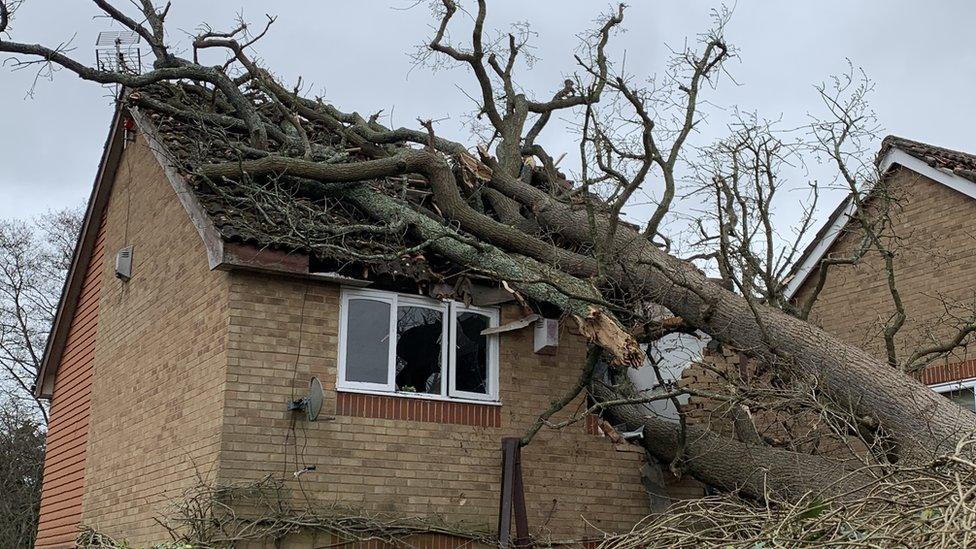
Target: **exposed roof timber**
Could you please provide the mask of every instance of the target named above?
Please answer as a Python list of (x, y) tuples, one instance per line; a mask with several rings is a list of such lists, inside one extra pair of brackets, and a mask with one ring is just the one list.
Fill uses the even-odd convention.
[[(804, 252), (790, 280), (786, 286), (784, 294), (787, 299), (792, 299), (809, 276), (817, 267), (841, 233), (854, 213), (855, 204), (850, 194), (831, 215), (825, 225)], [(936, 168), (922, 160), (900, 149), (896, 145), (889, 148), (887, 152), (878, 162), (879, 172), (885, 176), (896, 166), (901, 166), (970, 197), (976, 199), (976, 183), (948, 170)], [(863, 196), (871, 192), (869, 188), (861, 192)]]
[(541, 319), (541, 315), (533, 313), (516, 320), (500, 326), (485, 329), (480, 332), (481, 335), (489, 335), (518, 330), (524, 328), (533, 323)]

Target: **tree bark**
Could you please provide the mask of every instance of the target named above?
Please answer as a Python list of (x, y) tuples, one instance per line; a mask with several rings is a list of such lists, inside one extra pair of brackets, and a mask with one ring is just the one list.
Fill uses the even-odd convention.
[[(748, 497), (763, 500), (773, 497), (781, 500), (794, 501), (808, 493), (821, 498), (853, 498), (876, 480), (857, 464), (828, 459), (820, 456), (783, 450), (760, 444), (748, 444), (723, 437), (705, 428), (694, 425), (687, 426), (685, 446), (682, 450), (679, 440), (679, 424), (650, 415), (641, 405), (618, 405), (608, 409), (609, 413), (632, 429), (643, 427), (642, 444), (647, 451), (664, 463), (672, 462), (680, 453), (686, 471), (698, 480), (713, 487), (728, 491), (736, 491)], [(595, 383), (589, 391), (596, 399), (605, 401), (623, 398), (604, 385)]]

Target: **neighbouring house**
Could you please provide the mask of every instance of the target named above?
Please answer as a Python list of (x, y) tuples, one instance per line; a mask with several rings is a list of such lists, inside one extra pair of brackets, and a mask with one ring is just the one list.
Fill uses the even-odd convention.
[[(895, 340), (898, 359), (904, 363), (914, 352), (949, 342), (961, 327), (976, 321), (976, 232), (972, 228), (972, 219), (976, 218), (976, 156), (894, 136), (885, 137), (876, 160), (882, 182), (863, 194), (868, 219), (886, 218), (885, 234), (897, 237), (888, 241), (894, 256), (895, 282), (907, 317)], [(808, 319), (843, 340), (868, 350), (884, 361), (887, 355), (882, 331), (895, 312), (882, 257), (870, 252), (854, 264), (831, 265)], [(853, 196), (848, 196), (834, 211), (795, 264), (785, 292), (794, 303), (804, 303), (817, 288), (821, 262), (828, 258), (850, 258), (861, 244), (865, 234), (852, 216), (856, 210)], [(976, 357), (969, 355), (966, 342), (928, 364), (921, 360), (912, 374), (934, 390), (968, 408), (976, 411)], [(719, 430), (730, 430), (730, 408), (704, 398), (691, 398), (685, 409), (694, 421), (709, 422)], [(682, 383), (698, 386), (721, 382), (715, 370), (694, 365), (682, 371)], [(760, 430), (768, 428), (773, 434), (784, 426), (810, 429), (810, 419), (786, 415), (762, 418)], [(710, 364), (720, 364), (735, 375), (742, 371), (743, 357), (732, 349), (724, 349), (724, 354), (705, 357)]]
[[(391, 259), (371, 256), (371, 242), (349, 238), (351, 248), (322, 257), (292, 242), (267, 241), (261, 228), (295, 221), (269, 204), (254, 205), (245, 192), (226, 194), (190, 182), (180, 167), (181, 155), (206, 147), (201, 128), (150, 108), (120, 107), (114, 118), (36, 387), (36, 395), (52, 401), (37, 547), (71, 547), (83, 526), (141, 547), (170, 538), (161, 522), (185, 492), (200, 484), (227, 485), (274, 477), (284, 479), (285, 498), (402, 517), (429, 517), (494, 533), (499, 515), (503, 437), (520, 437), (546, 407), (577, 381), (586, 347), (574, 324), (559, 323), (557, 342), (537, 353), (534, 326), (516, 327), (528, 312), (503, 289), (477, 277), (455, 276), (447, 287), (430, 275), (452, 269), (421, 253)], [(528, 523), (534, 537), (551, 540), (599, 539), (603, 533), (626, 530), (649, 513), (649, 497), (642, 484), (643, 450), (637, 445), (614, 443), (594, 416), (559, 430), (543, 429), (521, 455)], [(325, 399), (320, 418), (310, 422), (288, 405), (306, 394), (312, 375), (323, 381)], [(452, 546), (452, 536), (431, 534), (418, 540), (420, 545)], [(580, 399), (552, 420), (563, 420), (582, 408)], [(312, 216), (298, 220), (309, 230), (321, 229)], [(161, 100), (173, 88), (157, 87)]]
[[(976, 236), (971, 224), (976, 214), (976, 155), (891, 136), (884, 139), (876, 161), (883, 178), (891, 233), (899, 239), (889, 247), (894, 251), (895, 284), (902, 299), (907, 318), (895, 341), (899, 360), (905, 361), (917, 350), (949, 342), (961, 327), (976, 320)], [(895, 312), (881, 257), (871, 253), (855, 265), (832, 266), (811, 311), (810, 319), (843, 339), (884, 357), (883, 326)], [(849, 256), (864, 234), (851, 223), (854, 202), (850, 196), (839, 205), (797, 263), (786, 294), (800, 303), (813, 291), (817, 281), (816, 271), (823, 258)], [(973, 387), (976, 382), (976, 363), (965, 343), (914, 373), (924, 383), (971, 409), (976, 409)], [(864, 206), (870, 210), (873, 206), (869, 200)]]

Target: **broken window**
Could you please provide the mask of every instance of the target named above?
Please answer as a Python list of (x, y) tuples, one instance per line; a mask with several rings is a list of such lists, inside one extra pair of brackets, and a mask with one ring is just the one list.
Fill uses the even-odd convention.
[(489, 316), (473, 312), (457, 312), (456, 317), (456, 330), (454, 351), (455, 355), (453, 383), (452, 387), (454, 393), (474, 393), (485, 396), (489, 392), (488, 349), (488, 336), (481, 335), (481, 331), (490, 327), (491, 323)]
[(398, 306), (395, 390), (402, 392), (413, 392), (431, 394), (442, 394), (441, 373), (443, 349), (444, 321), (444, 311), (423, 306), (402, 306)]
[(498, 400), (498, 363), (497, 335), (481, 335), (482, 330), (499, 325), (497, 310), (470, 307), (454, 301), (442, 301), (373, 290), (347, 290), (343, 291), (341, 303), (338, 389), (362, 390), (452, 398), (484, 400)]

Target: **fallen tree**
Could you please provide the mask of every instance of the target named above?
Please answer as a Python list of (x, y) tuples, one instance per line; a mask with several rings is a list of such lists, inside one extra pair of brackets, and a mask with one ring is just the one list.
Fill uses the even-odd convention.
[[(431, 183), (435, 204), (462, 228), (480, 239), (515, 253), (527, 255), (570, 276), (589, 278), (609, 275), (625, 291), (639, 290), (642, 296), (680, 316), (687, 324), (762, 361), (773, 363), (793, 376), (817, 380), (819, 386), (869, 424), (896, 426), (888, 431), (899, 442), (901, 454), (929, 457), (954, 447), (959, 440), (976, 430), (976, 416), (933, 392), (910, 376), (892, 375), (886, 364), (815, 326), (777, 309), (750, 301), (708, 279), (700, 270), (667, 254), (635, 230), (597, 215), (588, 220), (587, 214), (557, 200), (538, 189), (509, 176), (489, 158), (484, 158), (493, 167), (492, 186), (536, 213), (534, 218), (546, 229), (581, 246), (591, 247), (600, 241), (610, 261), (602, 262), (548, 243), (478, 214), (464, 204), (447, 164), (432, 170), (428, 165), (442, 162), (430, 152), (409, 150), (386, 160), (328, 166), (301, 159), (270, 158), (201, 167), (200, 172), (207, 177), (293, 175), (323, 182), (350, 182), (411, 173), (425, 174)], [(634, 365), (634, 349), (606, 345), (621, 365)], [(573, 295), (569, 276), (547, 282), (565, 295)], [(366, 199), (359, 204), (380, 219), (387, 213)], [(488, 259), (477, 266), (505, 278), (498, 266)], [(594, 342), (604, 344), (602, 332), (595, 332)], [(567, 307), (565, 311), (580, 318), (586, 315)]]
[[(481, 95), (477, 113), (491, 124), (491, 133), (472, 148), (437, 136), (431, 121), (419, 121), (420, 129), (386, 128), (377, 117), (342, 111), (324, 101), (285, 87), (248, 53), (269, 28), (253, 34), (243, 22), (228, 33), (206, 29), (193, 40), (194, 52), (210, 49), (227, 53), (226, 63), (212, 68), (178, 56), (166, 42), (164, 27), (167, 11), (142, 0), (138, 16), (132, 18), (105, 0), (94, 0), (100, 10), (147, 41), (156, 60), (147, 72), (108, 71), (87, 67), (56, 48), (8, 40), (17, 3), (0, 0), (0, 51), (20, 55), (18, 65), (58, 65), (89, 81), (121, 84), (125, 106), (167, 128), (174, 161), (198, 186), (222, 200), (278, 201), (288, 217), (255, 223), (264, 238), (285, 248), (308, 250), (339, 271), (422, 256), (428, 276), (439, 283), (457, 283), (472, 274), (508, 289), (526, 306), (555, 310), (574, 319), (593, 344), (605, 350), (617, 368), (640, 367), (645, 358), (641, 343), (661, 325), (660, 306), (680, 319), (680, 330), (701, 332), (825, 394), (871, 436), (887, 439), (885, 460), (917, 462), (954, 449), (976, 430), (976, 417), (877, 359), (783, 310), (783, 303), (759, 296), (720, 264), (723, 282), (714, 281), (692, 263), (672, 255), (661, 224), (676, 193), (686, 141), (700, 120), (697, 110), (701, 93), (720, 75), (724, 62), (734, 54), (723, 36), (721, 19), (698, 47), (678, 52), (668, 85), (661, 89), (635, 89), (629, 74), (615, 73), (605, 48), (624, 17), (623, 5), (607, 14), (597, 29), (584, 39), (578, 73), (545, 101), (531, 98), (518, 87), (514, 74), (528, 35), (511, 34), (498, 43), (484, 41), (487, 2), (478, 1), (470, 42), (464, 47), (448, 43), (447, 32), (458, 9), (453, 0), (442, 0), (429, 52), (465, 67), (474, 75)], [(626, 421), (645, 425), (647, 450), (666, 462), (683, 461), (686, 470), (708, 483), (763, 499), (769, 491), (792, 498), (849, 480), (863, 485), (867, 479), (847, 466), (823, 458), (722, 439), (709, 432), (647, 418), (623, 404), (609, 410)], [(556, 113), (579, 119), (581, 165), (577, 182), (570, 181), (538, 138)], [(652, 173), (660, 173), (659, 200), (643, 227), (621, 221), (621, 214)], [(670, 118), (661, 118), (661, 102), (678, 106)], [(309, 218), (328, 229), (310, 229)], [(612, 109), (598, 110), (612, 96)], [(576, 392), (591, 385), (585, 377)], [(594, 397), (617, 399), (613, 392)]]

